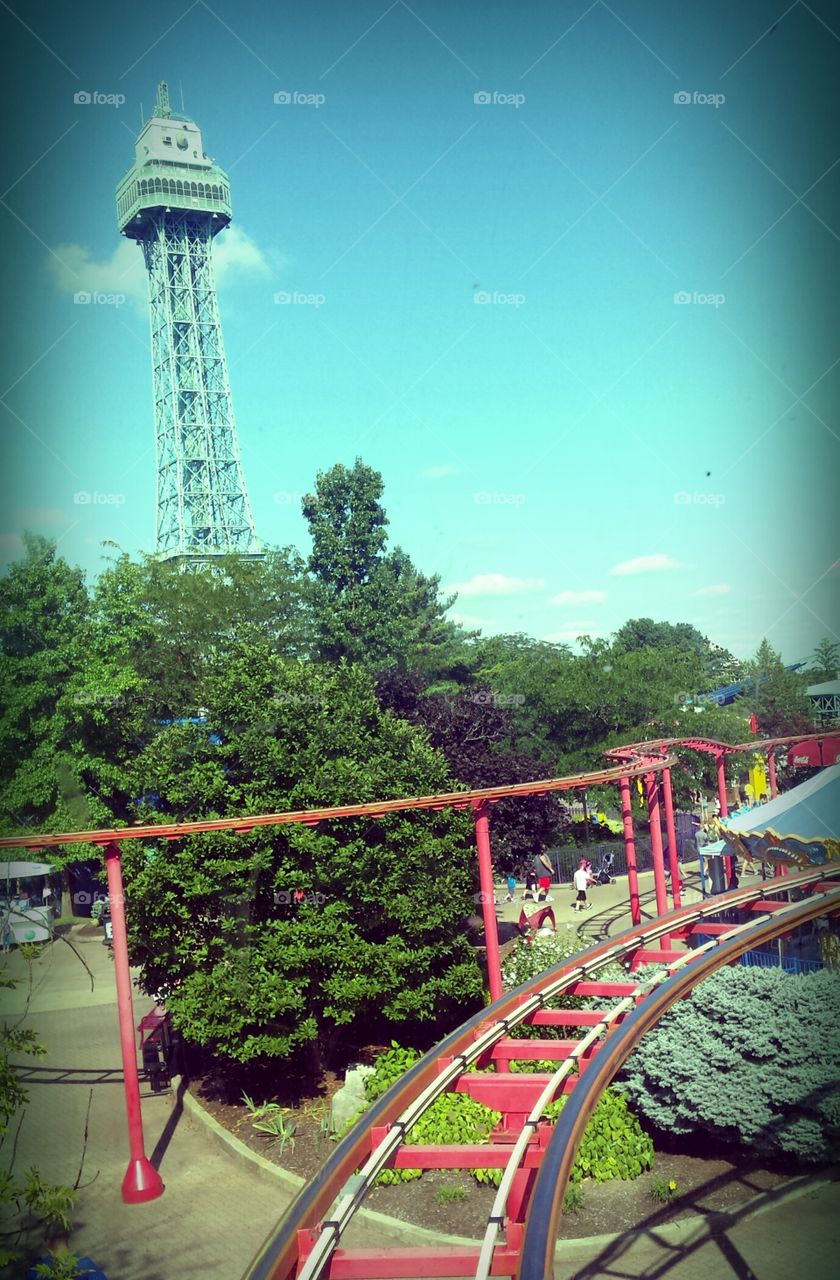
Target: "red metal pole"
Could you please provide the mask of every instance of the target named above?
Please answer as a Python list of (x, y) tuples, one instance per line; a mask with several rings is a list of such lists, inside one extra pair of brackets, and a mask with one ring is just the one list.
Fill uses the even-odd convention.
[(671, 879), (672, 899), (674, 908), (679, 908), (681, 904), (681, 893), (680, 872), (676, 842), (675, 825), (670, 768), (666, 768), (661, 772), (668, 843), (669, 864)]
[[(664, 860), (661, 829), (657, 778), (653, 772), (644, 775), (644, 780), (648, 810), (652, 853), (654, 868), (654, 881), (657, 915), (661, 916), (668, 911), (668, 906), (664, 870)], [(666, 934), (660, 940), (662, 950), (669, 950), (671, 946), (670, 936)]]
[(716, 765), (718, 795), (720, 810), (720, 819), (728, 817), (728, 808), (726, 791), (725, 760), (723, 754), (718, 754), (715, 761)]
[(130, 974), (119, 844), (113, 843), (106, 847), (105, 856), (113, 933), (113, 948), (125, 1093), (128, 1122), (130, 1160), (122, 1185), (122, 1200), (129, 1204), (143, 1203), (159, 1197), (164, 1191), (164, 1182), (145, 1154), (140, 1099)]
[[(716, 759), (717, 782), (720, 810), (720, 819), (728, 817), (728, 808), (726, 792), (725, 759), (722, 754), (717, 754)], [(725, 855), (724, 859), (727, 888), (731, 886), (733, 875), (733, 863), (731, 855)]]
[(502, 983), (497, 924), (494, 900), (494, 885), (489, 833), (488, 806), (484, 801), (473, 806), (479, 869), (482, 910), (484, 921), (486, 956), (489, 992), (492, 1002), (502, 996)]
[(641, 923), (640, 899), (632, 811), (630, 784), (629, 778), (623, 776), (619, 783), (624, 834), (631, 919), (633, 926)]
[(774, 798), (778, 796), (778, 790), (775, 751), (771, 749), (767, 753), (767, 762), (769, 778), (770, 793), (770, 797)]

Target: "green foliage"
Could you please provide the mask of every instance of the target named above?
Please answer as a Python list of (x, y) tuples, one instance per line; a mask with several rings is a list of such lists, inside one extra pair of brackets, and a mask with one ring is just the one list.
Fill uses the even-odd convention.
[(840, 668), (840, 644), (831, 641), (825, 636), (816, 647), (810, 660), (811, 664), (807, 673), (809, 683), (818, 683), (830, 681), (835, 679)]
[[(460, 927), (475, 885), (469, 821), (457, 813), (407, 813), (309, 826), (261, 827), (245, 837), (220, 833), (190, 838), (152, 853), (134, 844), (124, 852), (124, 873), (132, 904), (130, 920), (132, 953), (147, 991), (165, 990), (175, 1023), (189, 1038), (241, 1063), (259, 1057), (287, 1057), (306, 1047), (315, 1053), (315, 1068), (323, 1067), (348, 1025), (371, 1013), (401, 1025), (454, 1017), (481, 999), (481, 975)], [(445, 790), (447, 765), (416, 729), (379, 710), (371, 680), (361, 667), (320, 665), (283, 659), (259, 643), (230, 646), (224, 669), (209, 682), (207, 725), (175, 725), (159, 735), (134, 762), (134, 795), (156, 794), (155, 808), (139, 809), (138, 816), (152, 822), (226, 814), (278, 812)]]
[(469, 1192), (466, 1188), (458, 1184), (446, 1183), (439, 1188), (437, 1194), (437, 1202), (441, 1205), (445, 1205), (462, 1201), (468, 1198)]
[[(642, 1129), (638, 1119), (629, 1109), (625, 1098), (609, 1087), (604, 1092), (589, 1121), (571, 1173), (571, 1181), (578, 1182), (590, 1177), (596, 1184), (614, 1179), (631, 1180), (653, 1165), (654, 1149), (652, 1140)], [(568, 1099), (564, 1096), (548, 1106), (546, 1114), (550, 1120), (557, 1121)]]
[(443, 616), (455, 599), (439, 599), (440, 577), (427, 577), (417, 570), (400, 546), (386, 553), (388, 519), (380, 500), (384, 488), (381, 475), (357, 458), (352, 469), (339, 464), (317, 475), (315, 493), (305, 495), (301, 504), (313, 541), (308, 566), (313, 576), (313, 597), (317, 626), (316, 651), (323, 660), (335, 661), (344, 658), (377, 670), (392, 666), (415, 667), (441, 675), (459, 661), (462, 631)]
[(649, 1194), (652, 1199), (665, 1204), (669, 1203), (675, 1198), (678, 1193), (678, 1185), (675, 1179), (667, 1180), (663, 1178), (656, 1178), (651, 1180), (649, 1187)]
[(251, 1124), (255, 1130), (268, 1136), (271, 1146), (277, 1149), (278, 1155), (282, 1155), (287, 1146), (294, 1150), (297, 1127), (296, 1123), (288, 1119), (289, 1109), (272, 1102), (257, 1105), (247, 1094), (243, 1093), (243, 1101), (248, 1111)]
[(584, 1195), (579, 1183), (572, 1182), (568, 1186), (564, 1196), (563, 1209), (563, 1214), (575, 1214), (581, 1211), (584, 1206)]
[(831, 969), (798, 977), (776, 969), (738, 967), (717, 971), (666, 1014), (638, 1046), (622, 1071), (623, 1088), (642, 1117), (660, 1130), (674, 1134), (696, 1134), (741, 1145), (761, 1154), (790, 1154), (811, 1162), (835, 1160), (840, 1152), (840, 1046), (836, 1032), (840, 1021), (840, 977)]
[(88, 1274), (87, 1270), (82, 1271), (79, 1257), (70, 1251), (62, 1250), (57, 1252), (49, 1251), (46, 1262), (37, 1263), (34, 1267), (34, 1274), (41, 1280), (74, 1280)]
[(743, 701), (746, 708), (755, 713), (760, 731), (767, 736), (780, 736), (813, 731), (813, 706), (805, 693), (807, 686), (813, 682), (813, 675), (808, 672), (788, 671), (779, 653), (764, 639), (754, 658), (746, 666), (747, 677), (752, 681), (752, 687)]

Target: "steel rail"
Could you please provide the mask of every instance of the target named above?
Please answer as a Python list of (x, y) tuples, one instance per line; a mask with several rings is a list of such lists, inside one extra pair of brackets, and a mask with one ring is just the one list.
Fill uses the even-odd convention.
[(820, 915), (840, 910), (840, 886), (790, 905), (783, 915), (779, 912), (762, 921), (737, 927), (737, 936), (721, 939), (716, 947), (704, 946), (702, 957), (663, 980), (659, 992), (636, 1007), (613, 1032), (607, 1045), (591, 1064), (562, 1111), (542, 1160), (528, 1210), (521, 1248), (518, 1280), (553, 1280), (555, 1242), (563, 1199), (580, 1143), (597, 1102), (639, 1041), (679, 999), (718, 969), (760, 943), (772, 939)]
[(503, 799), (585, 788), (590, 786), (618, 782), (623, 778), (640, 776), (678, 764), (676, 757), (664, 757), (645, 758), (591, 772), (510, 785), (467, 790), (398, 799), (381, 800), (352, 805), (178, 823), (143, 824), (110, 829), (0, 837), (0, 848), (23, 848), (38, 849), (81, 843), (104, 845), (128, 840), (161, 838), (171, 840), (210, 832), (233, 831), (244, 835), (257, 827), (300, 823), (314, 825), (324, 821), (349, 817), (383, 817), (391, 813), (416, 810), (460, 809), (495, 803)]
[[(754, 921), (732, 926), (722, 935), (716, 935), (699, 947), (676, 953), (666, 961), (653, 962), (660, 970), (646, 976), (629, 995), (620, 999), (575, 1047), (552, 1077), (529, 1114), (513, 1149), (490, 1213), (474, 1280), (489, 1280), (497, 1238), (503, 1226), (509, 1192), (527, 1146), (548, 1105), (554, 1098), (560, 1085), (589, 1046), (602, 1039), (611, 1026), (644, 999), (674, 971), (697, 959), (738, 934), (754, 927)], [(781, 920), (798, 907), (790, 903), (775, 913), (774, 919)]]
[[(258, 1252), (247, 1273), (246, 1280), (301, 1280), (322, 1274), (350, 1220), (378, 1174), (401, 1145), (408, 1129), (481, 1055), (486, 1054), (514, 1026), (538, 1012), (561, 992), (594, 976), (605, 964), (618, 960), (676, 928), (693, 925), (724, 910), (747, 905), (759, 910), (764, 901), (779, 918), (778, 894), (840, 876), (840, 865), (812, 869), (786, 878), (783, 890), (778, 883), (751, 886), (670, 912), (651, 923), (637, 926), (618, 938), (599, 943), (574, 958), (540, 974), (477, 1013), (420, 1060), (362, 1116), (315, 1178), (303, 1189)], [(304, 1265), (307, 1270), (297, 1271), (300, 1255), (299, 1232), (312, 1232), (321, 1231)], [(375, 1143), (373, 1133), (386, 1127), (386, 1135)], [(589, 1045), (604, 1033), (602, 1029), (586, 1038)], [(562, 1077), (549, 1093), (548, 1101), (562, 1084)], [(665, 969), (680, 961), (679, 952)], [(700, 949), (682, 954), (694, 957)]]

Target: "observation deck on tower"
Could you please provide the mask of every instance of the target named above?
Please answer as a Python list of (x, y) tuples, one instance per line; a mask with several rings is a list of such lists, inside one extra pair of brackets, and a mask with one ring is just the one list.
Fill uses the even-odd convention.
[(158, 85), (154, 114), (144, 125), (136, 141), (135, 161), (117, 187), (116, 198), (119, 231), (128, 237), (138, 239), (144, 237), (150, 219), (160, 211), (185, 212), (207, 216), (211, 223), (211, 234), (215, 234), (230, 223), (232, 213), (228, 175), (204, 152), (200, 128), (191, 118), (172, 111), (166, 82)]

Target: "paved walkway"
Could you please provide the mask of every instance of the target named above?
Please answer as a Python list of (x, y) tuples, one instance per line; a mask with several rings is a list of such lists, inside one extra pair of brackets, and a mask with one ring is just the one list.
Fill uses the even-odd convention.
[[(146, 1097), (143, 1103), (146, 1147), (168, 1186), (163, 1197), (147, 1205), (127, 1206), (121, 1202), (120, 1185), (127, 1161), (127, 1140), (112, 959), (98, 937), (83, 938), (76, 927), (70, 938), (81, 960), (65, 942), (57, 941), (34, 966), (32, 992), (24, 985), (2, 995), (5, 1015), (23, 1015), (47, 1046), (47, 1057), (33, 1060), (29, 1078), (30, 1104), (18, 1140), (15, 1167), (19, 1172), (35, 1162), (47, 1179), (73, 1184), (85, 1149), (71, 1247), (94, 1258), (113, 1280), (239, 1280), (254, 1253), (288, 1204), (292, 1192), (253, 1166), (235, 1159), (197, 1122), (173, 1105), (170, 1095)], [(593, 1280), (596, 1276), (670, 1278), (677, 1280), (781, 1280), (798, 1273), (805, 1280), (833, 1278), (840, 1249), (840, 1188), (835, 1184), (737, 1220), (722, 1237), (710, 1242), (704, 1229), (674, 1240), (672, 1231), (639, 1232), (612, 1242), (570, 1242), (561, 1245), (556, 1276)], [(559, 924), (577, 925), (592, 938), (609, 924), (612, 935), (619, 931), (624, 884), (592, 890), (593, 910), (578, 919), (571, 910), (571, 891), (554, 889)], [(353, 1233), (371, 1245), (411, 1241), (411, 1231), (394, 1225), (391, 1240), (373, 1236), (362, 1222)], [(8, 956), (11, 975), (24, 977), (27, 971), (17, 951)], [(136, 997), (135, 1022), (149, 1009), (151, 1000)], [(504, 913), (517, 917), (520, 904), (507, 904)]]

